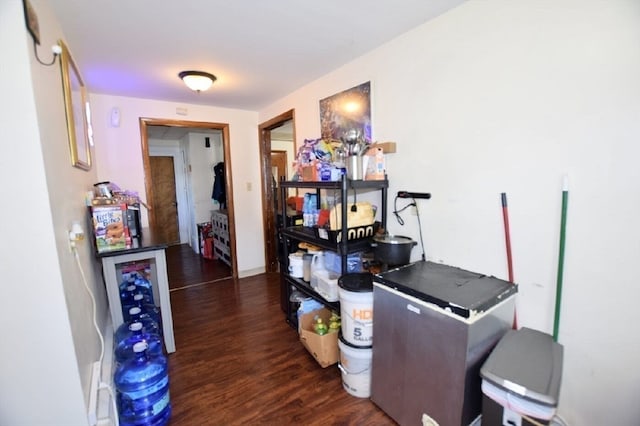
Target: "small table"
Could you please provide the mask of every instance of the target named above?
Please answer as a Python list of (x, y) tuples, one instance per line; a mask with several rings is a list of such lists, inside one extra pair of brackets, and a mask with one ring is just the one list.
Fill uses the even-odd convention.
[(167, 352), (172, 353), (176, 351), (173, 330), (173, 324), (169, 292), (165, 252), (167, 243), (157, 241), (148, 229), (143, 229), (141, 237), (132, 238), (132, 248), (99, 253), (95, 254), (102, 261), (103, 274), (108, 297), (110, 310), (114, 331), (124, 322), (119, 289), (119, 284), (122, 278), (119, 272), (124, 264), (137, 261), (150, 260), (151, 278), (154, 300), (160, 304), (164, 341)]

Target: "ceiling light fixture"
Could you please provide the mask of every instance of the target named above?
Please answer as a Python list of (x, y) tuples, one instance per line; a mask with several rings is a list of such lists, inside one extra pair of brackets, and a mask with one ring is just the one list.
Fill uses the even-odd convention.
[(204, 91), (210, 88), (213, 83), (217, 78), (212, 74), (200, 71), (181, 71), (178, 75), (191, 90), (198, 92)]

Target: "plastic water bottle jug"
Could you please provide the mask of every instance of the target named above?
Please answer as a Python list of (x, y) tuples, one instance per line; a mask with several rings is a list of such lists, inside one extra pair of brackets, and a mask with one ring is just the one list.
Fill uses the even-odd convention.
[(161, 326), (161, 313), (159, 308), (154, 305), (156, 304), (151, 303), (143, 294), (139, 293), (134, 296), (134, 305), (140, 308), (143, 314), (147, 314), (155, 321)]
[(148, 332), (141, 322), (136, 321), (128, 325), (129, 332), (121, 340), (117, 341), (114, 351), (116, 362), (121, 363), (133, 358), (135, 354), (133, 350), (134, 345), (139, 342), (146, 342), (148, 346), (147, 352), (151, 356), (160, 356), (164, 355), (162, 341), (158, 334)]
[(129, 273), (123, 274), (123, 280), (119, 286), (120, 291), (122, 295), (131, 286), (135, 286), (136, 293), (142, 293), (153, 301), (153, 291), (152, 287), (151, 282), (142, 275), (136, 272)]
[(129, 325), (134, 322), (141, 322), (148, 333), (156, 334), (162, 337), (162, 330), (159, 324), (147, 314), (142, 312), (139, 307), (134, 307), (129, 310), (127, 318), (124, 321), (117, 329), (114, 334), (114, 345), (125, 339), (129, 332)]
[(135, 306), (133, 297), (137, 294), (135, 284), (129, 284), (124, 288), (120, 288), (120, 298), (123, 314), (128, 311), (131, 307)]
[(150, 303), (155, 304), (153, 296), (153, 290), (152, 286), (151, 281), (144, 276), (140, 274), (136, 274), (135, 281), (136, 288), (143, 294), (149, 297)]
[(133, 346), (134, 358), (117, 365), (114, 375), (114, 379), (116, 390), (116, 402), (121, 426), (159, 426), (168, 424), (171, 413), (171, 406), (170, 402), (168, 368), (166, 356), (150, 356), (148, 352), (148, 346), (146, 342), (138, 342)]

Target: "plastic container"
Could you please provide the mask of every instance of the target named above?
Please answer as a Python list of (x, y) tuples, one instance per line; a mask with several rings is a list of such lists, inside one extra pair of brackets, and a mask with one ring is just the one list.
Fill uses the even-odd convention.
[(371, 378), (372, 350), (372, 346), (362, 347), (354, 346), (348, 343), (340, 333), (338, 344), (340, 352), (340, 361), (338, 365), (341, 372), (343, 387), (345, 391), (354, 396), (361, 398), (369, 398), (371, 393)]
[[(326, 269), (337, 274), (342, 274), (342, 268), (341, 257), (337, 253), (330, 251), (326, 251), (324, 254), (324, 265)], [(353, 273), (362, 272), (362, 264), (361, 253), (354, 253), (347, 255), (347, 271), (344, 273)]]
[(124, 314), (127, 313), (131, 307), (135, 306), (133, 297), (137, 294), (135, 284), (131, 283), (132, 284), (126, 283), (126, 286), (124, 288), (120, 287), (120, 297), (121, 305), (123, 313), (123, 316), (127, 316)]
[(123, 273), (123, 280), (120, 285), (121, 296), (130, 286), (135, 286), (136, 293), (142, 293), (149, 297), (153, 301), (153, 291), (152, 286), (150, 281), (142, 275), (136, 272), (132, 272), (128, 273)]
[[(531, 425), (536, 424), (548, 425), (554, 417), (558, 403), (562, 375), (563, 349), (561, 344), (554, 342), (551, 335), (522, 326), (519, 330), (509, 330), (498, 343), (481, 368), (483, 398), (482, 405), (482, 419), (489, 424), (503, 423), (503, 418), (511, 424)], [(533, 419), (535, 423), (528, 421)]]
[(116, 401), (120, 426), (159, 426), (168, 424), (171, 413), (169, 386), (168, 367), (166, 357), (162, 356), (150, 356), (147, 350), (148, 346), (146, 342), (139, 342), (134, 345), (133, 350), (135, 354), (133, 358), (117, 366), (114, 375), (114, 381), (116, 389)]
[(353, 273), (342, 275), (338, 281), (338, 289), (341, 313), (342, 325), (342, 333), (345, 340), (352, 345), (357, 346), (371, 346), (373, 339), (373, 285), (372, 274), (368, 273)]
[(135, 272), (124, 274), (122, 275), (125, 279), (120, 285), (120, 295), (123, 318), (127, 319), (129, 310), (131, 307), (138, 306), (135, 296), (142, 293), (145, 303), (155, 306), (151, 284), (148, 280), (141, 275)]
[(333, 273), (327, 270), (321, 270), (315, 272), (316, 276), (316, 284), (315, 291), (321, 295), (324, 299), (330, 302), (336, 302), (339, 300), (338, 287), (338, 283), (339, 275)]
[(135, 281), (136, 288), (140, 290), (144, 294), (149, 296), (150, 303), (155, 304), (153, 293), (153, 289), (151, 281), (145, 276), (140, 274), (136, 274)]
[(162, 338), (162, 330), (159, 324), (147, 314), (142, 312), (139, 307), (134, 307), (129, 309), (128, 316), (129, 319), (118, 327), (114, 334), (114, 344), (116, 345), (121, 341), (125, 339), (129, 332), (129, 325), (134, 322), (141, 322), (145, 330), (149, 333), (156, 334)]
[(313, 259), (314, 255), (312, 254), (308, 254), (308, 253), (303, 255), (303, 280), (306, 282), (310, 282), (311, 270), (311, 263)]
[(139, 307), (142, 314), (146, 314), (157, 323), (161, 326), (161, 313), (159, 308), (149, 301), (145, 295), (139, 293), (134, 296), (134, 307)]
[(324, 252), (317, 252), (314, 256), (311, 262), (310, 269), (311, 275), (310, 280), (310, 284), (313, 289), (317, 288), (318, 282), (318, 275), (319, 271), (325, 271), (326, 269), (324, 265)]
[(132, 322), (128, 327), (129, 333), (125, 334), (124, 337), (117, 341), (114, 351), (114, 356), (117, 363), (122, 363), (133, 358), (135, 354), (133, 350), (134, 345), (139, 342), (146, 342), (148, 346), (148, 354), (151, 356), (159, 356), (164, 355), (162, 341), (158, 334), (148, 332), (140, 321)]
[(288, 268), (290, 276), (297, 278), (303, 278), (304, 274), (303, 267), (303, 257), (301, 253), (293, 253), (289, 255), (289, 264)]

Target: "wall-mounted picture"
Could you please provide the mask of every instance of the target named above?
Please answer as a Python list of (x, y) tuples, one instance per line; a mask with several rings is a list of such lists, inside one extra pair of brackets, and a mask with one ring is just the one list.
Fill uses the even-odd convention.
[(323, 99), (320, 102), (321, 136), (324, 139), (340, 139), (349, 131), (355, 129), (368, 140), (371, 140), (371, 128), (370, 81)]
[(88, 111), (88, 105), (86, 88), (78, 68), (73, 59), (65, 43), (60, 39), (58, 43), (62, 49), (61, 56), (62, 85), (63, 87), (68, 136), (71, 158), (71, 162), (73, 166), (86, 170), (91, 169), (91, 156), (89, 140)]

